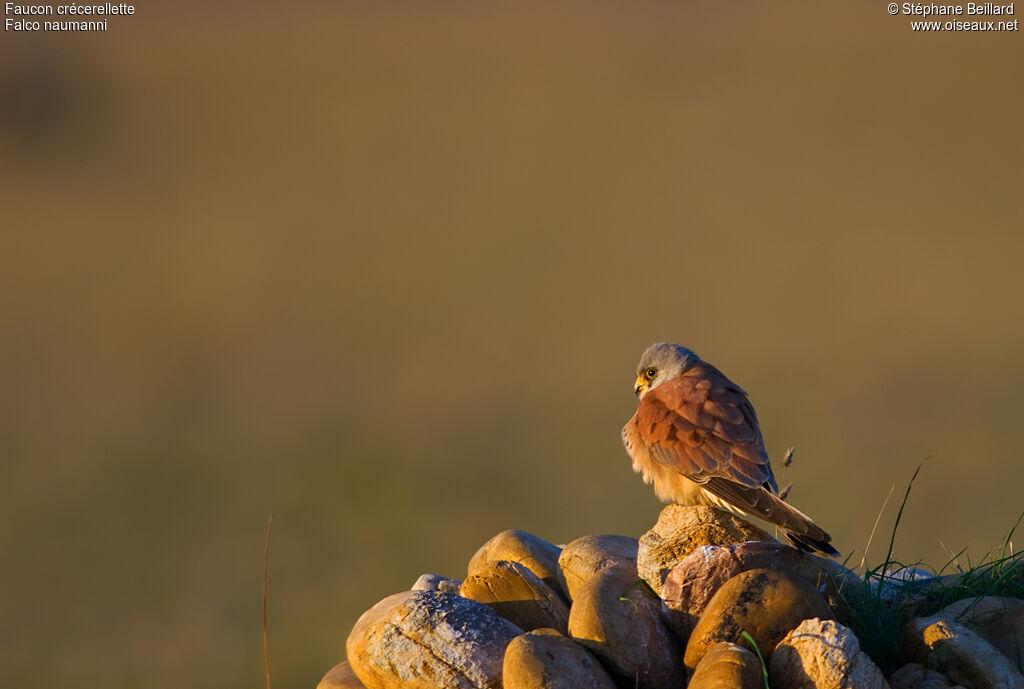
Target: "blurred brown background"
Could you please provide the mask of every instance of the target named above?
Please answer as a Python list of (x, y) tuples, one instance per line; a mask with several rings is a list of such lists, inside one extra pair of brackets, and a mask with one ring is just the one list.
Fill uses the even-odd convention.
[(270, 571), (270, 645), (275, 687), (310, 687), (343, 655), (344, 638), (360, 612), (428, 570), (461, 578), (471, 552), (502, 528), (524, 528), (557, 543), (599, 532), (640, 535), (661, 507), (632, 471), (617, 434), (636, 406), (631, 388), (637, 357), (654, 340), (685, 342), (745, 387), (757, 406), (771, 454), (796, 444), (792, 500), (832, 532), (857, 563), (889, 487), (898, 486), (868, 559), (882, 559), (899, 496), (918, 462), (928, 456), (895, 542), (899, 559), (942, 565), (948, 558), (938, 540), (979, 557), (996, 547), (1023, 509), (1021, 461), (1022, 318), (1024, 57), (1021, 34), (915, 34), (879, 2), (808, 2), (784, 3), (307, 3), (143, 3), (132, 18), (111, 18), (107, 33), (57, 37), (4, 34), (0, 40), (0, 313), (0, 453), (0, 686), (211, 688), (263, 686), (260, 595), (266, 516), (275, 515)]

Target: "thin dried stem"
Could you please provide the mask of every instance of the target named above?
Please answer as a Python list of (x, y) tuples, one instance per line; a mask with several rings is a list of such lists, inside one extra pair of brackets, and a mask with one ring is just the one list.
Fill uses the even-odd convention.
[(958, 559), (958, 555), (953, 552), (942, 540), (941, 538), (936, 538), (940, 545), (950, 558), (950, 560), (956, 568), (961, 573), (965, 571), (960, 564)]
[(860, 568), (865, 566), (867, 554), (883, 513), (889, 500), (892, 496), (896, 486), (893, 484), (878, 513), (865, 548), (860, 564)]
[(273, 516), (270, 514), (268, 520), (265, 543), (265, 553), (263, 573), (262, 603), (263, 605), (263, 646), (265, 666), (266, 685), (267, 689), (271, 689), (271, 674), (269, 660), (267, 621), (267, 602), (268, 580), (268, 569), (271, 538), (271, 532)]

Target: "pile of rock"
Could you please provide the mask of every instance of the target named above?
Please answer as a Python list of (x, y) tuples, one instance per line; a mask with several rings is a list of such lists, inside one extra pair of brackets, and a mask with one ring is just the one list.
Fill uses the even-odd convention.
[(329, 671), (317, 689), (431, 689), (437, 687), (464, 689), (596, 689), (757, 688), (770, 685), (776, 689), (882, 688), (905, 689), (1006, 687), (1024, 689), (1024, 600), (984, 599), (963, 622), (967, 608), (911, 621), (904, 630), (904, 654), (914, 662), (886, 677), (864, 652), (850, 628), (843, 587), (864, 585), (861, 577), (830, 560), (798, 552), (730, 514), (712, 508), (671, 505), (664, 509), (656, 525), (638, 540), (622, 536), (585, 536), (561, 548), (520, 530), (502, 532), (483, 545), (472, 558), (462, 582), (424, 574), (410, 590), (386, 597), (361, 617), (347, 638), (347, 660)]

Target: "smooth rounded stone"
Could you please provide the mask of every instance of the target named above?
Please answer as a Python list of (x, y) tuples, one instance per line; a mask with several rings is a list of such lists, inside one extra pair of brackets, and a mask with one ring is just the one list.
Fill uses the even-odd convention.
[(840, 619), (847, 619), (845, 602), (839, 592), (843, 585), (860, 584), (860, 576), (829, 559), (805, 553), (786, 545), (756, 541), (737, 544), (699, 547), (682, 559), (668, 574), (664, 581), (661, 593), (666, 620), (680, 639), (688, 639), (700, 616), (712, 597), (725, 582), (737, 574), (753, 569), (771, 569), (784, 570), (799, 576), (815, 587), (821, 593)]
[(493, 537), (477, 550), (470, 560), (468, 567), (468, 576), (473, 576), (489, 561), (514, 561), (524, 565), (562, 596), (565, 592), (561, 588), (558, 578), (559, 569), (558, 562), (561, 551), (559, 547), (524, 531), (514, 530), (506, 530)]
[(584, 648), (552, 628), (535, 630), (515, 638), (506, 649), (503, 667), (503, 689), (615, 689), (615, 683), (593, 655)]
[(460, 589), (460, 595), (487, 605), (500, 615), (526, 631), (547, 627), (556, 629), (563, 634), (567, 632), (569, 608), (555, 591), (524, 565), (517, 562), (503, 561), (492, 561), (481, 566), (474, 575), (467, 577)]
[(508, 643), (523, 632), (520, 628), (501, 617), (486, 605), (451, 594), (425, 591), (406, 591), (387, 597), (361, 616), (349, 636), (346, 645), (348, 659), (356, 675), (368, 689), (433, 689), (439, 687), (462, 689), (500, 689), (503, 656)]
[(687, 685), (688, 689), (760, 689), (764, 684), (762, 663), (754, 653), (739, 645), (728, 642), (717, 642), (709, 649), (700, 662)]
[(818, 591), (803, 579), (787, 572), (767, 569), (755, 569), (736, 575), (723, 584), (710, 600), (688, 640), (684, 660), (686, 668), (691, 672), (695, 669), (708, 649), (717, 641), (728, 641), (750, 647), (741, 635), (744, 631), (752, 636), (766, 662), (778, 642), (803, 621), (812, 618), (833, 619), (832, 612)]
[(615, 535), (589, 535), (574, 540), (564, 547), (558, 560), (559, 568), (558, 574), (562, 588), (568, 595), (570, 600), (574, 599), (577, 590), (593, 575), (612, 566), (621, 566), (636, 569), (638, 540), (631, 537)]
[(435, 574), (429, 573), (420, 576), (413, 585), (411, 590), (416, 591), (438, 591), (458, 595), (462, 582)]
[(674, 689), (685, 685), (681, 653), (676, 641), (661, 616), (660, 602), (630, 567), (610, 567), (594, 575), (579, 590), (570, 611), (569, 630), (571, 638), (595, 654), (609, 671), (634, 689)]
[(769, 664), (769, 677), (771, 685), (790, 689), (890, 689), (879, 667), (860, 649), (859, 641), (850, 629), (833, 620), (812, 618), (805, 620), (785, 636), (772, 652)]
[(662, 596), (662, 585), (669, 572), (694, 550), (704, 545), (727, 545), (750, 541), (776, 542), (768, 534), (729, 512), (704, 505), (692, 506), (670, 504), (661, 511), (657, 523), (638, 540), (637, 571), (658, 595)]
[(898, 566), (878, 572), (870, 573), (865, 577), (865, 584), (873, 590), (875, 595), (891, 605), (895, 605), (900, 613), (907, 613), (902, 617), (908, 617), (923, 604), (929, 602), (926, 590), (929, 585), (939, 582), (940, 578), (928, 570), (918, 567), (906, 567)]
[(918, 663), (908, 663), (892, 674), (888, 680), (891, 689), (965, 689), (959, 685), (955, 685), (945, 675), (925, 667)]
[(983, 638), (1005, 655), (1016, 669), (1024, 671), (1024, 600), (1010, 597), (987, 596), (979, 598), (965, 599), (951, 604), (938, 613), (942, 617), (959, 622)]
[(912, 620), (904, 626), (902, 638), (903, 651), (907, 658), (943, 673), (951, 680), (969, 689), (1024, 689), (1024, 677), (1000, 651), (963, 625), (937, 615)]
[(355, 674), (347, 660), (340, 663), (327, 672), (317, 685), (317, 689), (365, 689), (364, 685)]
[(883, 586), (887, 584), (898, 585), (912, 583), (918, 583), (930, 580), (936, 577), (935, 573), (922, 567), (912, 566), (895, 566), (869, 576), (869, 580), (881, 582)]

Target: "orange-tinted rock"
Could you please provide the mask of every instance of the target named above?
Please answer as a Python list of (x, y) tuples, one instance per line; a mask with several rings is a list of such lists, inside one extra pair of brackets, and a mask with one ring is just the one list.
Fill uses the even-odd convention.
[(695, 549), (668, 573), (661, 591), (667, 621), (680, 639), (687, 639), (711, 598), (724, 583), (737, 574), (753, 569), (769, 569), (784, 570), (801, 577), (822, 593), (840, 619), (845, 617), (845, 604), (838, 592), (842, 585), (860, 585), (860, 577), (831, 560), (802, 552), (787, 545), (756, 541), (720, 546), (705, 546)]
[(902, 641), (904, 654), (910, 659), (941, 672), (955, 682), (970, 689), (1024, 689), (1024, 677), (1000, 651), (965, 626), (939, 616), (916, 618), (904, 625)]
[(958, 601), (941, 610), (939, 615), (962, 624), (989, 642), (1007, 657), (1018, 670), (1024, 672), (1024, 600), (1016, 598), (989, 596)]
[(365, 687), (355, 674), (348, 661), (343, 661), (328, 671), (318, 684), (316, 689), (365, 689)]
[(918, 663), (908, 663), (892, 674), (888, 680), (891, 689), (966, 689), (959, 685), (955, 685), (945, 675), (925, 667)]
[(754, 639), (766, 662), (778, 642), (803, 621), (812, 618), (832, 619), (832, 612), (818, 591), (803, 579), (787, 572), (764, 569), (758, 569), (744, 572), (728, 580), (713, 596), (690, 636), (685, 653), (685, 665), (692, 673), (710, 646), (719, 641), (727, 641), (749, 646), (749, 642), (743, 639), (743, 632), (747, 632)]
[(559, 582), (559, 572), (558, 559), (561, 552), (561, 548), (527, 532), (516, 530), (506, 530), (493, 537), (477, 550), (470, 560), (468, 567), (468, 576), (474, 576), (487, 562), (498, 561), (514, 561), (524, 565), (561, 595), (564, 593)]
[(346, 646), (349, 661), (356, 675), (368, 689), (500, 689), (503, 657), (508, 643), (523, 632), (520, 628), (501, 617), (486, 605), (451, 594), (425, 591), (405, 591), (384, 599), (360, 617), (348, 638)]
[(559, 595), (524, 565), (517, 562), (493, 561), (486, 563), (477, 569), (475, 574), (466, 578), (459, 591), (462, 596), (488, 605), (500, 615), (526, 631), (548, 627), (567, 633), (569, 610)]
[(662, 618), (659, 601), (630, 568), (610, 567), (595, 575), (579, 589), (570, 611), (569, 628), (570, 636), (597, 656), (611, 673), (635, 689), (674, 689), (685, 685), (685, 679), (678, 644)]
[(859, 641), (851, 630), (833, 620), (815, 619), (806, 620), (785, 636), (772, 652), (769, 670), (771, 685), (791, 689), (889, 689), (882, 672), (868, 656), (860, 650)]
[(727, 511), (707, 506), (687, 506), (672, 504), (663, 509), (654, 527), (641, 536), (638, 546), (637, 571), (660, 597), (666, 576), (680, 561), (697, 548), (707, 545), (727, 545), (750, 541), (775, 541), (768, 534)]
[(687, 689), (760, 689), (764, 686), (762, 662), (755, 654), (743, 647), (729, 642), (717, 642), (707, 651), (690, 679)]
[(581, 646), (552, 629), (539, 629), (518, 637), (509, 644), (504, 657), (503, 674), (504, 689), (615, 689), (615, 684), (594, 656)]
[(635, 538), (616, 535), (590, 535), (574, 540), (564, 547), (558, 560), (560, 581), (563, 589), (569, 596), (570, 600), (574, 598), (576, 590), (595, 574), (612, 566), (617, 566), (636, 569), (638, 542)]

